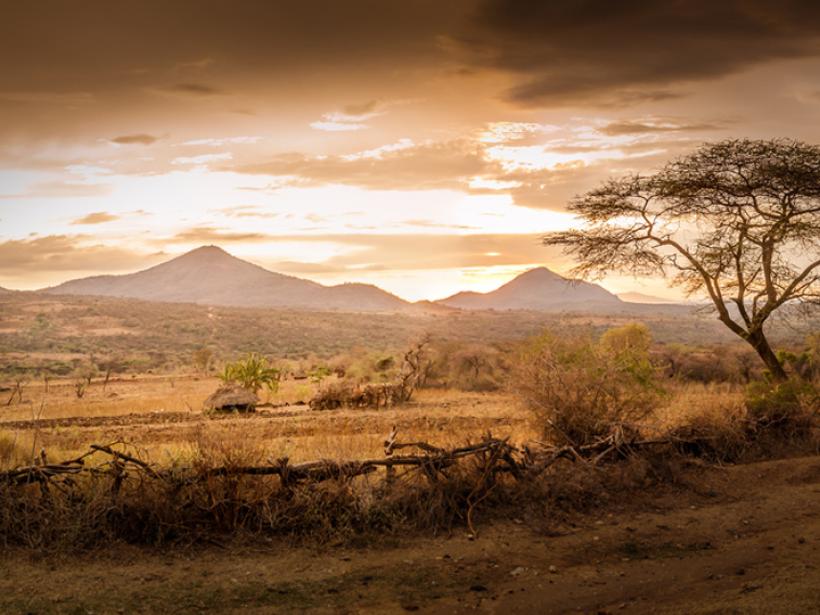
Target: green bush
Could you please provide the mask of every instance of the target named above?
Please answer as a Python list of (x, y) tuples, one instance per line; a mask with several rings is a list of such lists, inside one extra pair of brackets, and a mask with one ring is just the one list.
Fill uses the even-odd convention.
[(271, 365), (267, 359), (255, 353), (251, 353), (244, 359), (227, 364), (219, 377), (226, 383), (235, 383), (256, 393), (265, 386), (272, 392), (277, 391), (281, 374), (279, 369)]
[(810, 382), (795, 377), (782, 383), (774, 383), (763, 381), (756, 382), (749, 385), (746, 392), (746, 405), (749, 418), (758, 429), (777, 430), (794, 437), (804, 436), (809, 433), (820, 407), (820, 390)]
[(647, 367), (648, 357), (644, 357), (646, 346), (635, 347), (619, 343), (610, 335), (606, 341), (597, 343), (591, 339), (569, 340), (546, 333), (526, 344), (517, 362), (517, 391), (534, 416), (537, 426), (545, 438), (561, 444), (580, 446), (597, 441), (613, 432), (617, 428), (626, 428), (647, 416), (657, 405), (661, 392), (653, 378), (654, 370)]

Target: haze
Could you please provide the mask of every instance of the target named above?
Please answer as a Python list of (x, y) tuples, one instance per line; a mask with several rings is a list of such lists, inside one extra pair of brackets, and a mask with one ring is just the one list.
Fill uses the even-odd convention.
[[(566, 200), (610, 175), (650, 170), (706, 141), (732, 137), (792, 137), (816, 143), (820, 105), (820, 5), (809, 2), (691, 2), (649, 6), (642, 2), (350, 1), (267, 2), (6, 3), (0, 33), (0, 287), (33, 289), (88, 275), (137, 271), (204, 244), (215, 244), (269, 269), (330, 284), (346, 281), (370, 282), (407, 299), (436, 299), (461, 290), (486, 291), (539, 264), (564, 273), (572, 263), (539, 245), (539, 233), (569, 227)], [(635, 291), (674, 298), (662, 281), (612, 278), (602, 284), (613, 292)]]

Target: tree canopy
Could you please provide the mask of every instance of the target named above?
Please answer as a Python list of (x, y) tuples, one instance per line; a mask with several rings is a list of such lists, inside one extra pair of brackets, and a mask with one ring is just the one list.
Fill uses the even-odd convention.
[(690, 294), (704, 294), (710, 298), (721, 322), (755, 349), (775, 379), (786, 379), (786, 372), (770, 345), (763, 328), (772, 314), (785, 305), (820, 304), (820, 147), (782, 138), (764, 141), (743, 139), (708, 144), (649, 175), (635, 175), (609, 180), (599, 187), (574, 199), (568, 208), (583, 219), (584, 227), (545, 235), (544, 244), (562, 247), (577, 260), (576, 274), (582, 277), (600, 277), (611, 270), (640, 275), (672, 276), (672, 282)]

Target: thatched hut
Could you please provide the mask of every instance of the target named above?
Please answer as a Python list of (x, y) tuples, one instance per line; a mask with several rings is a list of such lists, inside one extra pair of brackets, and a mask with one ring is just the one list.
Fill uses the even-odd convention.
[(259, 399), (255, 393), (247, 389), (234, 384), (222, 385), (204, 401), (204, 410), (212, 412), (254, 412), (259, 401)]

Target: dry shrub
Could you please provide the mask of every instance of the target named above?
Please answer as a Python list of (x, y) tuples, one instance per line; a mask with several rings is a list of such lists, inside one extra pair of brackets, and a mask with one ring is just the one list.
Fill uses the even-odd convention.
[(658, 401), (659, 391), (652, 382), (652, 374), (648, 359), (637, 353), (614, 353), (608, 348), (588, 339), (572, 341), (545, 334), (529, 343), (522, 352), (517, 367), (516, 389), (526, 405), (533, 413), (537, 427), (547, 439), (558, 443), (579, 446), (590, 444), (610, 434), (614, 427), (638, 423), (650, 414)]
[(820, 391), (813, 383), (797, 378), (780, 383), (756, 382), (748, 387), (746, 404), (748, 409), (750, 431), (760, 432), (789, 441), (803, 440), (810, 436), (820, 411)]
[(748, 451), (750, 444), (746, 409), (741, 397), (729, 395), (704, 395), (702, 399), (696, 401), (691, 405), (687, 414), (678, 418), (676, 423), (668, 427), (665, 435), (674, 441), (678, 450), (687, 455), (706, 458), (717, 461), (734, 461), (741, 458)]
[(18, 441), (17, 434), (13, 435), (4, 432), (0, 432), (0, 468), (12, 467), (21, 461), (23, 457), (23, 452)]
[(309, 404), (312, 410), (329, 410), (343, 407), (360, 408), (383, 408), (407, 402), (412, 391), (401, 383), (381, 383), (355, 384), (349, 381), (339, 381), (330, 383), (322, 388), (311, 398)]
[(197, 442), (188, 460), (166, 469), (162, 477), (131, 467), (127, 475), (118, 476), (117, 472), (85, 473), (63, 480), (25, 485), (0, 484), (0, 544), (25, 546), (32, 549), (73, 551), (120, 542), (155, 545), (207, 543), (224, 539), (255, 541), (262, 537), (278, 537), (323, 543), (347, 540), (355, 536), (423, 528), (446, 530), (466, 521), (474, 507), (503, 503), (510, 481), (487, 470), (486, 459), (467, 460), (443, 470), (431, 467), (400, 475), (395, 483), (385, 483), (381, 477), (332, 478), (322, 482), (292, 483), (271, 475), (230, 474), (223, 471), (276, 460), (263, 460), (263, 450), (248, 446), (229, 446), (203, 436)]
[(510, 373), (509, 348), (499, 344), (477, 344), (450, 341), (433, 344), (431, 351), (431, 358), (425, 385), (431, 387), (445, 387), (462, 391), (479, 392), (488, 392), (502, 389)]
[(662, 433), (677, 443), (677, 447), (682, 453), (719, 461), (737, 461), (775, 455), (788, 451), (793, 453), (802, 449), (801, 445), (810, 442), (818, 411), (817, 391), (808, 383), (800, 381), (791, 381), (778, 385), (759, 381), (747, 387), (745, 396), (740, 390), (731, 390), (725, 387), (709, 387), (695, 391), (690, 389), (684, 390), (665, 413), (670, 414), (671, 409), (677, 410), (674, 416), (667, 416), (668, 424)]

